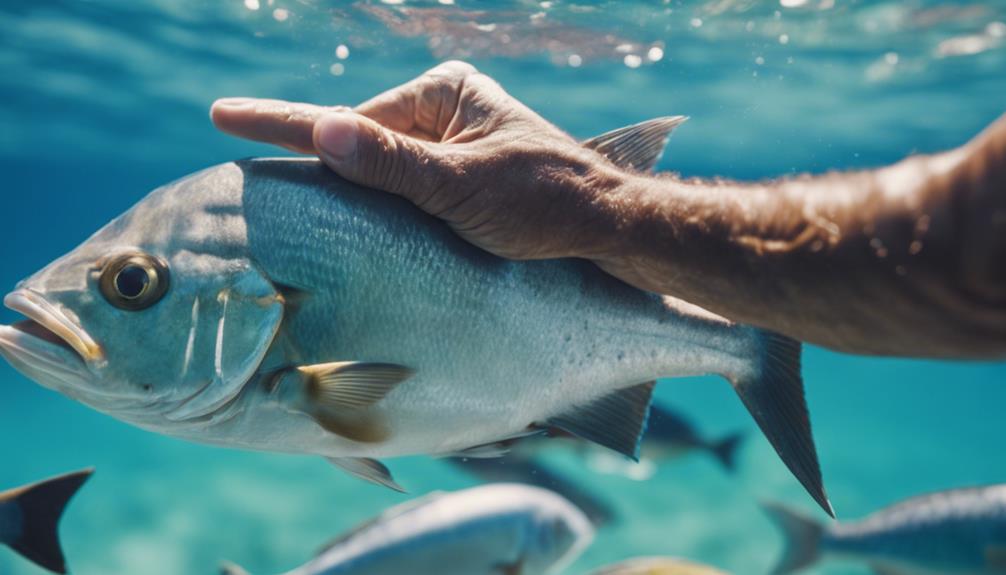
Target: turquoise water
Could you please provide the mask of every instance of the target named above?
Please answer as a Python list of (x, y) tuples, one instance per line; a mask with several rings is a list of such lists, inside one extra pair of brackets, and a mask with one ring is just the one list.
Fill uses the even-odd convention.
[[(727, 1), (575, 5), (565, 2), (351, 4), (280, 0), (208, 2), (107, 0), (85, 1), (4, 2), (0, 7), (0, 194), (0, 292), (70, 248), (159, 184), (217, 162), (276, 151), (222, 136), (209, 125), (206, 108), (216, 96), (251, 95), (349, 105), (412, 77), (445, 58), (464, 56), (554, 123), (581, 138), (657, 115), (686, 114), (693, 118), (676, 135), (660, 168), (692, 175), (750, 178), (880, 165), (916, 151), (934, 151), (960, 144), (1002, 113), (1006, 83), (1006, 7), (1003, 3)], [(136, 430), (35, 385), (0, 364), (0, 486), (7, 487), (93, 464), (99, 470), (69, 510), (61, 532), (75, 574), (210, 574), (222, 559), (234, 560), (257, 574), (277, 573), (301, 564), (327, 539), (406, 497), (348, 478), (319, 459), (243, 452), (198, 446)], [(809, 400), (829, 492), (840, 517), (854, 518), (895, 500), (930, 490), (1006, 480), (1006, 461), (1001, 452), (1006, 366), (856, 358), (808, 348), (804, 364)], [(710, 437), (744, 427), (753, 433), (741, 451), (738, 476), (728, 477), (710, 457), (698, 455), (662, 466), (648, 482), (593, 472), (561, 447), (546, 452), (549, 464), (613, 505), (620, 519), (605, 529), (570, 574), (639, 554), (679, 554), (743, 574), (767, 572), (782, 542), (757, 506), (759, 498), (779, 499), (812, 511), (812, 504), (774, 455), (726, 384), (712, 377), (661, 383), (658, 400), (687, 414)], [(437, 460), (414, 458), (388, 462), (412, 495), (473, 485), (474, 479)], [(0, 548), (0, 574), (26, 575), (41, 572)], [(812, 573), (868, 574), (862, 565), (830, 564)], [(5, 309), (0, 323), (16, 319)]]

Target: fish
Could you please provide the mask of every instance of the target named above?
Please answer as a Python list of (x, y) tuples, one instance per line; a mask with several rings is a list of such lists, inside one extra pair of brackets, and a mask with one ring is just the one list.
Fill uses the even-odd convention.
[(643, 557), (629, 560), (601, 568), (591, 573), (590, 575), (728, 575), (715, 568), (671, 557)]
[(736, 467), (736, 453), (745, 436), (742, 432), (735, 432), (714, 440), (704, 438), (686, 417), (670, 409), (653, 403), (648, 427), (643, 439), (641, 453), (642, 457), (655, 461), (671, 460), (693, 452), (702, 451), (712, 455), (719, 464), (728, 472), (734, 472)]
[[(684, 415), (654, 402), (651, 406), (647, 427), (640, 444), (640, 459), (649, 461), (661, 462), (674, 460), (694, 452), (707, 452), (728, 472), (735, 472), (737, 451), (746, 436), (741, 432), (731, 433), (715, 440), (705, 439)], [(553, 443), (554, 435), (543, 441), (535, 437), (512, 444), (511, 450), (530, 454), (538, 452), (546, 444)], [(583, 446), (590, 445), (570, 434), (560, 438), (575, 442), (581, 455), (585, 455)]]
[(838, 558), (866, 563), (877, 575), (989, 575), (1006, 573), (1006, 483), (979, 487), (948, 490), (914, 497), (880, 510), (859, 521), (824, 524), (777, 503), (764, 503), (767, 513), (783, 532), (786, 540), (786, 548), (773, 574), (780, 575), (801, 571), (827, 558)]
[[(383, 575), (401, 573), (416, 575), (541, 575), (559, 572), (577, 558), (593, 542), (594, 530), (587, 518), (572, 504), (551, 491), (526, 485), (500, 483), (476, 487), (451, 493), (436, 493), (392, 508), (330, 543), (311, 561), (291, 571), (286, 575)], [(222, 575), (242, 575), (248, 572), (234, 564), (224, 564)]]
[[(656, 378), (716, 373), (726, 377), (788, 467), (822, 508), (833, 514), (825, 492), (804, 395), (800, 343), (778, 334), (731, 322), (685, 302), (635, 289), (581, 259), (513, 261), (494, 256), (462, 240), (448, 225), (401, 198), (356, 186), (336, 176), (315, 158), (261, 158), (220, 164), (161, 187), (67, 254), (18, 284), (3, 303), (28, 319), (0, 329), (0, 354), (25, 376), (101, 412), (147, 430), (197, 442), (245, 449), (322, 456), (352, 475), (392, 489), (403, 490), (381, 459), (410, 455), (461, 456), (492, 451), (497, 443), (556, 429), (637, 458)], [(647, 121), (586, 140), (584, 145), (626, 169), (651, 170), (682, 116)]]
[(584, 512), (595, 527), (604, 526), (617, 519), (617, 514), (609, 503), (562, 475), (552, 470), (536, 457), (525, 455), (519, 452), (511, 452), (503, 457), (497, 458), (450, 458), (446, 461), (465, 472), (490, 482), (510, 482), (537, 486), (557, 493), (571, 502)]
[(0, 492), (0, 542), (35, 564), (54, 573), (65, 574), (68, 570), (59, 537), (58, 524), (69, 501), (91, 476), (94, 469), (85, 469), (32, 484)]

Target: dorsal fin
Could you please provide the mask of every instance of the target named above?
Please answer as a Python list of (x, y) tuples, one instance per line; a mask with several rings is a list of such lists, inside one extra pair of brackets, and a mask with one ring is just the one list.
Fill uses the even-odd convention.
[(425, 495), (389, 508), (374, 518), (367, 520), (324, 544), (314, 555), (317, 557), (348, 541), (377, 524), (389, 521), (403, 514), (437, 500), (448, 493), (442, 491), (435, 491)]
[(657, 118), (614, 130), (584, 141), (582, 145), (603, 155), (619, 167), (644, 172), (652, 171), (663, 154), (671, 134), (676, 127), (688, 120), (687, 116), (670, 116)]

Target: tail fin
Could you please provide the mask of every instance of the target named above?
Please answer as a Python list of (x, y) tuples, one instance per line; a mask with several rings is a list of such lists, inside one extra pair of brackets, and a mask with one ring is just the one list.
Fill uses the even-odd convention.
[(744, 432), (738, 432), (727, 436), (713, 443), (709, 447), (710, 450), (717, 459), (728, 472), (733, 473), (736, 469), (736, 457), (738, 448), (745, 437)]
[(29, 560), (48, 570), (62, 574), (66, 573), (66, 566), (58, 535), (58, 523), (69, 500), (92, 474), (94, 469), (88, 469), (46, 480), (5, 493), (0, 496), (0, 500), (14, 501), (21, 511), (22, 521), (20, 537), (9, 546)]
[(823, 527), (814, 520), (792, 511), (780, 504), (774, 503), (763, 503), (764, 510), (782, 531), (786, 541), (783, 555), (771, 575), (786, 575), (810, 566), (818, 561), (820, 541), (823, 533)]
[(799, 342), (775, 333), (759, 330), (761, 355), (757, 364), (749, 374), (731, 379), (734, 388), (761, 429), (786, 465), (814, 499), (833, 518), (834, 512), (826, 494), (812, 433), (801, 374), (801, 346)]
[(685, 115), (657, 118), (611, 131), (582, 142), (584, 147), (594, 150), (608, 158), (614, 164), (622, 168), (645, 172), (652, 171), (660, 159), (675, 128), (689, 119)]

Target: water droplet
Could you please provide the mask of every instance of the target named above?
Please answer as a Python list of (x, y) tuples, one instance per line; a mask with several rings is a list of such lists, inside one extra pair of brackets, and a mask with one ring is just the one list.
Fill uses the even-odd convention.
[(661, 47), (657, 46), (653, 46), (648, 50), (647, 55), (647, 59), (652, 62), (656, 62), (660, 60), (664, 57), (664, 51)]
[(785, 45), (789, 43), (790, 39), (790, 38), (788, 34), (781, 34), (778, 39), (778, 40), (780, 44)]
[(344, 44), (340, 44), (336, 49), (335, 54), (338, 59), (343, 60), (347, 59), (350, 52), (348, 47)]
[(582, 62), (582, 58), (577, 54), (570, 54), (567, 60), (568, 65), (575, 68), (581, 66)]
[(340, 76), (344, 74), (345, 70), (345, 66), (341, 63), (338, 62), (331, 65), (329, 71), (334, 76)]
[(761, 66), (765, 64), (765, 60), (763, 56), (759, 56), (755, 58), (755, 64)]
[(923, 243), (919, 240), (915, 240), (910, 244), (909, 249), (909, 254), (916, 255), (921, 252), (923, 247)]
[(807, 4), (807, 0), (780, 0), (780, 5), (785, 8), (797, 8), (805, 6)]
[(627, 67), (632, 68), (638, 68), (642, 63), (642, 59), (639, 55), (633, 54), (627, 54), (624, 58), (624, 63)]
[(256, 11), (260, 9), (260, 4), (259, 0), (244, 0), (244, 6), (249, 10)]
[(287, 9), (278, 8), (273, 11), (273, 18), (277, 21), (281, 22), (286, 21), (289, 17), (289, 13)]
[(697, 28), (702, 27), (703, 23), (702, 19), (695, 17), (697, 18), (692, 18), (690, 21), (690, 26), (693, 28)]

